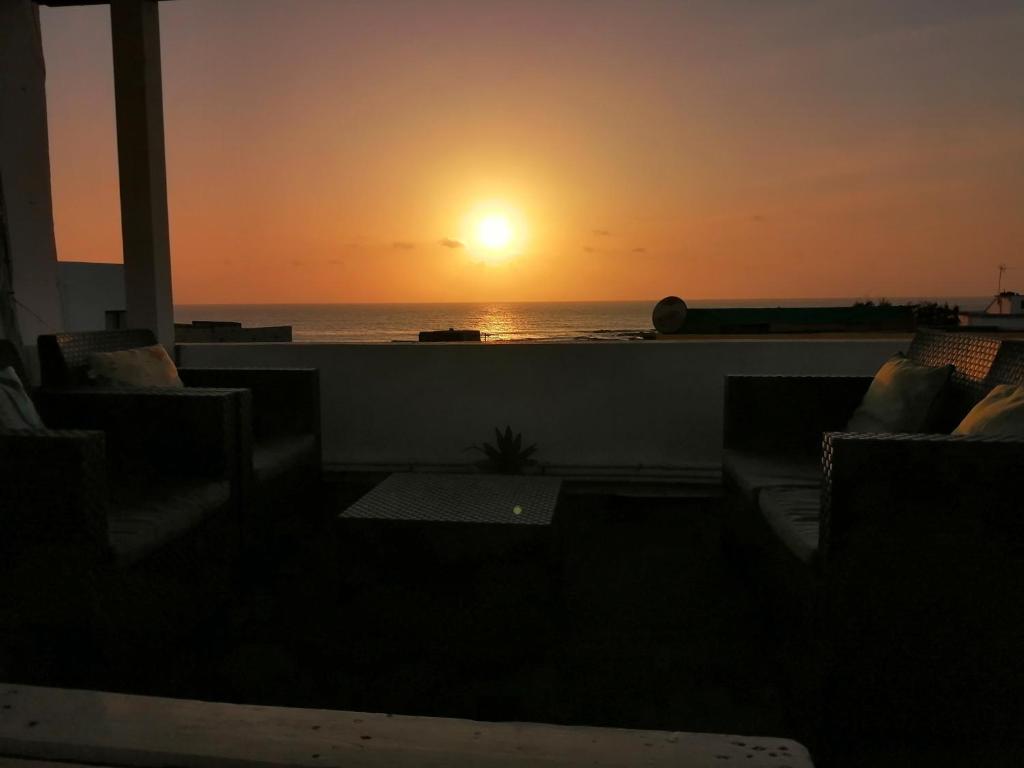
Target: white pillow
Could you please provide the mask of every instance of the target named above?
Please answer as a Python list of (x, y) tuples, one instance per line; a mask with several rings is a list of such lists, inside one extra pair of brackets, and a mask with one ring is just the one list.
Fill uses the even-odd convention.
[(25, 429), (44, 428), (43, 423), (32, 401), (13, 367), (7, 366), (0, 369), (0, 428), (9, 429)]
[(178, 375), (176, 367), (164, 348), (160, 344), (114, 352), (94, 353), (89, 356), (89, 377), (99, 384), (116, 387), (163, 387), (180, 388), (184, 386)]
[(1024, 387), (1011, 385), (996, 385), (992, 391), (969, 412), (955, 429), (953, 434), (964, 435), (975, 435), (988, 437), (1024, 439)]
[(868, 432), (901, 433), (922, 432), (927, 428), (937, 400), (942, 393), (953, 370), (953, 365), (935, 367), (918, 364), (898, 353), (892, 357), (879, 369), (861, 403), (849, 420), (846, 430), (852, 432)]

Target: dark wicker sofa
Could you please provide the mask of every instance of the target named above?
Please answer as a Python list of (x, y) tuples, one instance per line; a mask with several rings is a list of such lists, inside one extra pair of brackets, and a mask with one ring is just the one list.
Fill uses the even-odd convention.
[[(236, 510), (241, 487), (237, 445), (239, 400), (248, 397), (244, 390), (67, 392), (37, 399), (47, 429), (0, 430), (0, 611), (5, 654), (16, 667), (8, 672), (43, 682), (89, 682), (83, 670), (97, 663), (137, 680), (143, 676), (137, 653), (166, 644), (217, 616), (228, 594), (237, 547)], [(0, 366), (12, 365), (23, 371), (12, 344), (0, 340)]]
[(1011, 732), (1024, 722), (1019, 701), (1024, 672), (1019, 649), (1024, 638), (1024, 504), (1020, 479), (1024, 466), (1024, 441), (951, 436), (947, 434), (996, 383), (1024, 384), (1024, 345), (1020, 342), (931, 330), (918, 332), (907, 350), (909, 358), (930, 365), (955, 365), (933, 434), (866, 434), (841, 431), (871, 382), (870, 377), (726, 377), (723, 464), (728, 550), (750, 576), (781, 647), (780, 664), (818, 728), (856, 738), (857, 733), (913, 730), (971, 733)]
[[(240, 407), (238, 444), (243, 457), (242, 466), (244, 492), (243, 531), (246, 536), (273, 537), (283, 522), (293, 522), (308, 512), (310, 491), (319, 483), (321, 468), (321, 440), (319, 372), (315, 369), (197, 369), (179, 368), (179, 374), (187, 388), (243, 388), (251, 392), (251, 398), (237, 400)], [(95, 352), (117, 351), (156, 344), (155, 338), (149, 330), (125, 330), (53, 334), (38, 337), (43, 388), (49, 390), (88, 386), (89, 355)]]

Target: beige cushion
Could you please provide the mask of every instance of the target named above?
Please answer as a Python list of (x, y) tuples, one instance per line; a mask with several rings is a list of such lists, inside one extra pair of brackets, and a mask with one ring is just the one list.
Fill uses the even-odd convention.
[(94, 353), (89, 356), (89, 375), (97, 384), (119, 387), (169, 387), (180, 388), (184, 386), (178, 375), (176, 367), (164, 348), (160, 344), (113, 352)]
[(43, 428), (43, 423), (33, 403), (13, 366), (0, 367), (0, 428), (9, 429), (24, 429)]
[(937, 400), (942, 393), (953, 370), (951, 365), (936, 367), (920, 365), (899, 354), (889, 359), (877, 372), (861, 403), (847, 423), (847, 432), (918, 432), (925, 431)]
[(968, 413), (952, 434), (1024, 439), (1024, 386), (1006, 385), (998, 385)]

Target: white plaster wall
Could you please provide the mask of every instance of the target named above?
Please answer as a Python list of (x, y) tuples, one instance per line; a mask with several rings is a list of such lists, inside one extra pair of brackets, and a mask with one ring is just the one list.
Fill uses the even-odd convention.
[(0, 4), (0, 168), (8, 227), (15, 297), (20, 304), (18, 316), (23, 343), (34, 346), (37, 334), (60, 329), (62, 322), (57, 283), (57, 265), (52, 210), (45, 89), (45, 72), (37, 6), (29, 0), (3, 0)]
[(716, 472), (721, 446), (723, 380), (726, 374), (806, 374), (871, 375), (891, 353), (906, 347), (907, 339), (862, 340), (785, 340), (781, 339), (586, 343), (476, 344), (236, 344), (183, 345), (179, 348), (181, 365), (200, 367), (315, 367), (320, 370), (325, 463), (340, 466), (466, 464), (479, 457), (463, 450), (472, 443), (490, 439), (493, 427), (508, 425), (539, 445), (537, 459), (546, 466), (612, 472), (631, 469), (664, 470), (697, 478)]
[(58, 262), (59, 290), (62, 310), (64, 330), (74, 331), (103, 330), (106, 326), (106, 310), (125, 310), (124, 268), (122, 264), (78, 262)]

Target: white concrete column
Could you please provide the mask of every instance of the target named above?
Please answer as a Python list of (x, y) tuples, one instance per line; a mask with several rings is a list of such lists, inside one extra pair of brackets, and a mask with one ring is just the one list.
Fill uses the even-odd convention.
[(111, 0), (111, 13), (122, 228), (124, 257), (127, 321), (130, 326), (153, 329), (161, 343), (170, 346), (174, 340), (162, 92), (158, 0)]
[[(22, 342), (29, 348), (25, 351), (31, 356), (38, 334), (61, 330), (62, 322), (57, 280), (57, 266), (52, 207), (45, 87), (45, 75), (38, 9), (31, 0), (3, 0), (0, 4), (0, 179), (6, 224), (13, 295), (6, 297), (14, 305)], [(0, 334), (11, 334), (13, 329), (3, 329)]]

